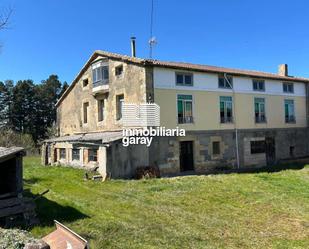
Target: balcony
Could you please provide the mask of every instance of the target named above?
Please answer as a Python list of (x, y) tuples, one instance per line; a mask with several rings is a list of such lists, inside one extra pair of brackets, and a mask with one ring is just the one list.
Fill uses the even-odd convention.
[(285, 116), (285, 122), (288, 123), (296, 123), (296, 121), (295, 116)]
[(93, 85), (92, 93), (94, 94), (105, 93), (109, 91), (109, 84), (108, 80), (102, 80), (100, 81), (94, 82)]
[(262, 115), (260, 116), (255, 116), (255, 123), (266, 123), (266, 116)]
[(182, 117), (184, 116), (179, 116), (178, 119), (178, 124), (188, 124), (193, 123), (193, 116), (188, 116)]
[(220, 123), (224, 124), (225, 123), (233, 123), (233, 117), (229, 116), (221, 116), (220, 119)]

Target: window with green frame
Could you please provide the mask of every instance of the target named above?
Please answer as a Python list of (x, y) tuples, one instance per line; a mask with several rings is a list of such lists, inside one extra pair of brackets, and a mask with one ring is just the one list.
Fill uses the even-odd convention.
[(193, 123), (193, 106), (192, 95), (178, 95), (177, 98), (178, 119), (178, 121), (179, 124), (188, 123)]
[(232, 97), (230, 96), (220, 96), (220, 122), (223, 123), (232, 123), (233, 121), (233, 110)]
[(285, 110), (285, 122), (288, 123), (295, 123), (296, 119), (295, 121), (295, 113), (294, 104), (294, 100), (288, 99), (287, 98), (284, 102)]
[(255, 114), (255, 122), (258, 123), (264, 123), (266, 122), (265, 107), (265, 99), (263, 98), (254, 98)]

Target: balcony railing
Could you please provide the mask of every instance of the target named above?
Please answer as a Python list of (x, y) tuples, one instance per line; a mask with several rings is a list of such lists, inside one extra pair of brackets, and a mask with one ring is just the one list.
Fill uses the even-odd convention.
[(285, 122), (288, 123), (296, 123), (296, 121), (295, 116), (286, 116), (285, 118)]
[(260, 116), (255, 116), (255, 123), (266, 123), (267, 122), (266, 117), (267, 116), (262, 115)]
[(193, 123), (193, 116), (188, 116), (184, 117), (178, 117), (178, 123), (181, 124)]
[(105, 92), (109, 91), (109, 82), (106, 78), (106, 80), (102, 80), (95, 82), (93, 82), (93, 88), (92, 92), (94, 93)]
[(233, 123), (233, 117), (222, 116), (224, 117), (220, 117), (220, 122), (223, 123)]

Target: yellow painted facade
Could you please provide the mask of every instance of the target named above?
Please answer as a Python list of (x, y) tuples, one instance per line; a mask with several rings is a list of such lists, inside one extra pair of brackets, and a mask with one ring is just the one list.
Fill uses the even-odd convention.
[[(174, 128), (178, 126), (187, 130), (215, 130), (234, 129), (236, 124), (239, 129), (283, 128), (298, 127), (306, 127), (306, 97), (298, 96), (288, 96), (264, 94), (240, 93), (223, 92), (190, 90), (162, 89), (155, 88), (154, 91), (155, 101), (161, 108), (161, 126), (165, 126), (167, 128)], [(193, 116), (194, 122), (191, 124), (177, 124), (177, 94), (185, 94), (193, 96)], [(232, 96), (235, 102), (234, 119), (234, 123), (226, 124), (220, 124), (220, 117), (219, 102), (220, 96)], [(255, 124), (254, 113), (254, 98), (265, 98), (266, 114), (267, 123)], [(284, 112), (284, 99), (293, 99), (294, 101), (296, 121), (295, 123), (285, 123)]]

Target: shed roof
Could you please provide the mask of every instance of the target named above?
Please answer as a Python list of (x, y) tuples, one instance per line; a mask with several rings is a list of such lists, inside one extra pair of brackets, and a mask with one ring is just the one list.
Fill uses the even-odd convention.
[(4, 147), (0, 147), (0, 162), (10, 158), (15, 155), (21, 153), (22, 153), (23, 156), (25, 153), (25, 152), (24, 148), (20, 147), (12, 147), (8, 148)]
[(58, 137), (46, 140), (44, 141), (47, 142), (96, 142), (107, 143), (122, 139), (122, 131), (110, 131), (108, 132), (98, 132), (90, 133), (78, 134), (66, 136)]

